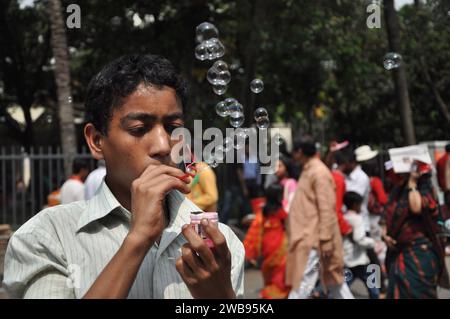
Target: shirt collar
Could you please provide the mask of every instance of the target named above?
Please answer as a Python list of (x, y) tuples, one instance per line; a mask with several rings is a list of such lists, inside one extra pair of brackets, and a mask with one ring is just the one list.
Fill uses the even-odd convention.
[(97, 192), (91, 199), (86, 201), (86, 209), (81, 216), (78, 221), (77, 227), (77, 231), (79, 231), (86, 226), (92, 222), (100, 219), (104, 217), (112, 212), (116, 212), (122, 215), (128, 219), (132, 218), (131, 217), (131, 213), (123, 207), (121, 205), (112, 193), (104, 180), (103, 180)]

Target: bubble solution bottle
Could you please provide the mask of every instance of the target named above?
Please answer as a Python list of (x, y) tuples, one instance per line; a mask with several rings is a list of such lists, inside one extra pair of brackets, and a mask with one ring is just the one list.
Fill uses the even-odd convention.
[(205, 242), (210, 249), (214, 246), (213, 241), (209, 238), (204, 230), (202, 225), (201, 222), (202, 219), (208, 219), (211, 224), (211, 222), (217, 224), (218, 222), (218, 213), (216, 212), (205, 212), (199, 211), (197, 212), (193, 212), (190, 214), (191, 226), (194, 230)]

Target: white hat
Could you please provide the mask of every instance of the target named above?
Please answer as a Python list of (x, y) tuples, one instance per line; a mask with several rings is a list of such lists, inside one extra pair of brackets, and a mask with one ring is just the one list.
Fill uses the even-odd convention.
[(357, 162), (361, 162), (366, 161), (372, 159), (378, 155), (378, 151), (375, 151), (371, 149), (369, 145), (364, 145), (359, 147), (354, 151), (356, 158)]

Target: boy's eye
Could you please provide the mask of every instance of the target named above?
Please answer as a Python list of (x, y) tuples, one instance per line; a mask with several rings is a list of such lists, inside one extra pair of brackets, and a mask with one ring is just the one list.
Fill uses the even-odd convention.
[(143, 136), (148, 130), (149, 129), (145, 126), (140, 126), (138, 127), (134, 127), (129, 129), (130, 134), (136, 136)]
[(171, 133), (177, 128), (183, 127), (185, 125), (182, 123), (170, 123), (165, 125), (165, 128), (168, 133)]

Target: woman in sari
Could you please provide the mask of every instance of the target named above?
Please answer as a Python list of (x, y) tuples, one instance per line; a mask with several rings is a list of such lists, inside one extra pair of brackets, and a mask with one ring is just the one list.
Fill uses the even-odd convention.
[(439, 231), (437, 221), (438, 216), (437, 205), (433, 195), (429, 173), (419, 173), (415, 171), (404, 176), (392, 190), (387, 209), (386, 219), (387, 233), (383, 238), (389, 248), (386, 259), (386, 267), (388, 271), (389, 281), (387, 298), (401, 299), (406, 298), (437, 298), (437, 285), (448, 286), (447, 273), (445, 269), (443, 245), (441, 239), (436, 235)]
[(265, 299), (275, 299), (286, 298), (290, 290), (285, 283), (286, 260), (287, 248), (287, 238), (285, 232), (285, 227), (284, 222), (287, 216), (282, 204), (283, 190), (282, 186), (278, 184), (271, 184), (266, 191), (267, 202), (263, 210), (263, 219), (262, 223), (263, 227), (262, 236), (261, 254), (263, 259), (261, 270), (264, 278), (264, 287), (261, 293), (261, 297)]

